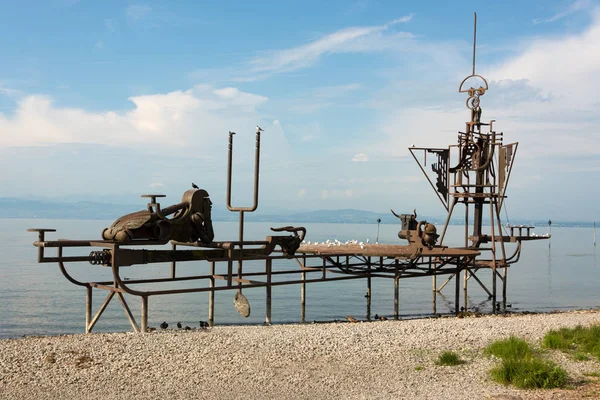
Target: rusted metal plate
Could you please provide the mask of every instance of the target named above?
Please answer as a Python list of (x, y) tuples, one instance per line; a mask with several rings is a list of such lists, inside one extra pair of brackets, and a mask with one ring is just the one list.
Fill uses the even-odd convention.
[(246, 318), (250, 316), (251, 308), (250, 310), (250, 305), (247, 299), (242, 293), (241, 291), (237, 291), (235, 296), (233, 300), (234, 306), (240, 315)]

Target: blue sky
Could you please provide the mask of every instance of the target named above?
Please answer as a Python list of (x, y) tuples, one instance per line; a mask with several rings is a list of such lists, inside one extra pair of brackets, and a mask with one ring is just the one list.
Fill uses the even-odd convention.
[(595, 1), (413, 2), (396, 1), (206, 2), (50, 0), (3, 2), (0, 17), (0, 177), (3, 196), (144, 203), (138, 196), (149, 191), (167, 194), (166, 203), (176, 203), (192, 181), (209, 191), (216, 206), (224, 207), (228, 130), (237, 131), (234, 153), (234, 205), (251, 205), (254, 128), (257, 124), (266, 129), (262, 136), (260, 211), (355, 208), (382, 212), (392, 208), (401, 213), (417, 208), (421, 216), (445, 214), (407, 149), (410, 145), (443, 147), (453, 144), (469, 115), (457, 86), (471, 71), (472, 12), (478, 12), (477, 72), (487, 78), (491, 87), (482, 100), (483, 120), (496, 119), (496, 130), (505, 132), (505, 142), (521, 142), (505, 205), (511, 218), (600, 219), (598, 173), (600, 169), (600, 93), (600, 4)]

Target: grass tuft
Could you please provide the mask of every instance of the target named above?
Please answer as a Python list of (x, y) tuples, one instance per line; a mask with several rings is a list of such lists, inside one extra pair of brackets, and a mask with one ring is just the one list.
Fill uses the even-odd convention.
[(567, 380), (567, 374), (565, 370), (551, 362), (538, 359), (534, 357), (529, 359), (504, 359), (501, 365), (492, 369), (490, 372), (493, 379), (499, 383), (510, 384), (523, 389), (536, 389), (540, 388), (547, 389), (565, 387)]
[(512, 336), (510, 338), (494, 342), (487, 347), (484, 352), (489, 355), (494, 356), (502, 360), (501, 364), (490, 371), (492, 379), (503, 384), (511, 384), (519, 388), (528, 389), (536, 389), (541, 388), (545, 389), (565, 387), (567, 380), (567, 375), (566, 371), (550, 361), (543, 360), (536, 356), (525, 340)]
[(546, 334), (543, 341), (543, 345), (548, 348), (561, 350), (567, 352), (573, 352), (576, 359), (584, 360), (579, 354), (589, 354), (600, 360), (600, 324), (588, 327), (578, 326), (574, 328), (564, 328), (557, 330), (552, 330)]
[(438, 365), (451, 366), (462, 364), (463, 362), (460, 358), (456, 353), (450, 351), (446, 351), (439, 355), (439, 357), (437, 363)]
[(578, 361), (589, 361), (590, 359), (590, 358), (589, 354), (580, 352), (577, 352), (573, 354), (574, 359)]
[(494, 356), (503, 359), (518, 359), (529, 358), (533, 355), (531, 349), (527, 342), (522, 339), (512, 336), (507, 339), (496, 341), (489, 345), (484, 351), (485, 354)]

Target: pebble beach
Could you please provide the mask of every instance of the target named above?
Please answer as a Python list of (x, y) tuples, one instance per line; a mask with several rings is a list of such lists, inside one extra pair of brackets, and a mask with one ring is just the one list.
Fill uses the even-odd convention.
[[(517, 314), (348, 323), (331, 323), (261, 326), (228, 326), (189, 330), (167, 329), (143, 334), (123, 333), (30, 337), (0, 340), (0, 399), (342, 399), (559, 399), (600, 398), (600, 385), (588, 374), (600, 372), (598, 360), (576, 361), (569, 355), (554, 351), (546, 355), (569, 373), (569, 388), (557, 390), (522, 390), (492, 382), (487, 372), (498, 362), (484, 355), (482, 350), (491, 342), (514, 335), (538, 347), (545, 333), (549, 330), (580, 325), (600, 324), (600, 312), (591, 310), (544, 314)], [(436, 359), (442, 351), (455, 351), (465, 363), (457, 366), (437, 366)]]

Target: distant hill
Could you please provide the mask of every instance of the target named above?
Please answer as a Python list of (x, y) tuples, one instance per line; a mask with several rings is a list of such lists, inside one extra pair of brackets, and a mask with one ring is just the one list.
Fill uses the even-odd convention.
[[(140, 204), (116, 204), (87, 201), (75, 202), (63, 202), (39, 199), (0, 198), (0, 218), (29, 218), (52, 219), (93, 219), (114, 220), (123, 215), (143, 209)], [(320, 210), (297, 212), (287, 212), (283, 211), (273, 214), (263, 213), (260, 209), (253, 213), (245, 214), (245, 221), (262, 222), (317, 223), (338, 223), (375, 224), (379, 218), (382, 224), (398, 224), (401, 222), (389, 212), (381, 213), (354, 209)], [(230, 212), (224, 208), (213, 206), (212, 216), (214, 221), (237, 221), (240, 213)], [(552, 227), (571, 226), (591, 227), (594, 222), (566, 221), (552, 221)], [(524, 224), (547, 228), (547, 220), (542, 221), (530, 220), (525, 221), (511, 220), (512, 225)], [(445, 216), (432, 217), (428, 216), (427, 221), (436, 224), (444, 224)], [(450, 223), (459, 225), (463, 223), (462, 218), (455, 218)]]

